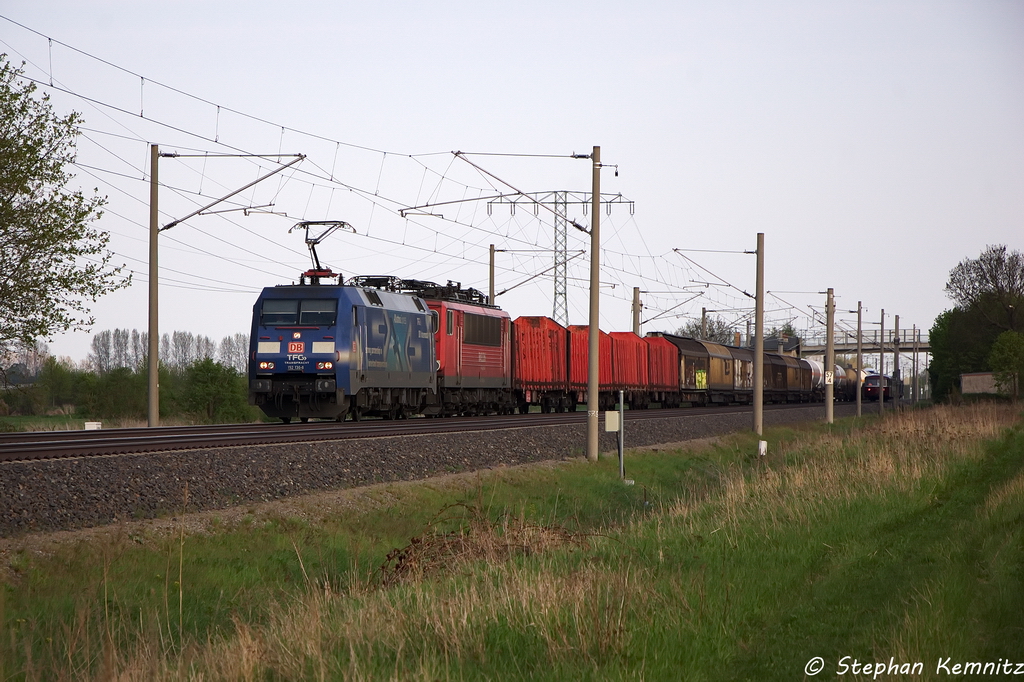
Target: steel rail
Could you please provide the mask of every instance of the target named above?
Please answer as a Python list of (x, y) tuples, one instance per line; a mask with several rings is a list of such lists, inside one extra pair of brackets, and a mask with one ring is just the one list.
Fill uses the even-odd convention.
[[(587, 412), (541, 414), (471, 417), (448, 419), (369, 420), (356, 423), (316, 422), (285, 424), (263, 423), (231, 425), (124, 428), (89, 431), (52, 431), (0, 433), (0, 462), (106, 455), (135, 454), (172, 450), (278, 444), (363, 438), (376, 438), (539, 427), (586, 423)], [(736, 406), (626, 411), (626, 421), (690, 417), (749, 410), (750, 406)], [(772, 405), (776, 409), (806, 407), (810, 404)]]

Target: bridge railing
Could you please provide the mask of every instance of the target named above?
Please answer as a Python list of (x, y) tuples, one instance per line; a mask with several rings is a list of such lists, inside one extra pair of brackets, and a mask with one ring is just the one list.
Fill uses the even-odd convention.
[[(855, 345), (857, 341), (857, 331), (843, 331), (835, 331), (833, 338), (836, 345)], [(863, 348), (879, 347), (880, 330), (874, 329), (872, 330), (864, 330), (861, 335)], [(914, 345), (913, 329), (901, 329), (898, 337), (901, 348), (909, 349)], [(827, 339), (825, 334), (802, 338), (803, 347), (825, 347)], [(885, 330), (884, 337), (884, 346), (889, 347), (893, 346), (894, 330)], [(927, 332), (918, 331), (917, 335), (919, 346), (929, 346), (929, 341)]]

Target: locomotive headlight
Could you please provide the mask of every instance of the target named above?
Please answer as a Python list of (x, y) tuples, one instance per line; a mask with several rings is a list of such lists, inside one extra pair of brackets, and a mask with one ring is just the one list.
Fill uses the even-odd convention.
[(275, 365), (273, 362), (264, 361), (259, 364), (259, 368), (265, 370), (270, 370), (274, 369)]
[(333, 369), (333, 363), (329, 361), (323, 363), (325, 369), (329, 369), (327, 370)]

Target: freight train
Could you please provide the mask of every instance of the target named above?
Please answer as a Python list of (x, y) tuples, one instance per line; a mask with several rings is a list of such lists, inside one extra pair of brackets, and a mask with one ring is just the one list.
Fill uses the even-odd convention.
[[(276, 419), (356, 419), (371, 416), (393, 419), (414, 415), (445, 417), (458, 415), (526, 413), (534, 405), (542, 412), (572, 411), (587, 400), (588, 326), (564, 327), (547, 317), (520, 317), (513, 321), (507, 312), (489, 304), (481, 292), (450, 281), (446, 285), (384, 276), (357, 276), (342, 284), (321, 284), (320, 279), (336, 276), (328, 270), (307, 271), (298, 285), (266, 287), (253, 306), (249, 369), (249, 402)], [(620, 390), (631, 409), (753, 402), (753, 350), (657, 332), (641, 337), (629, 332), (601, 332), (599, 347), (599, 408), (610, 409), (618, 402)], [(779, 354), (764, 353), (764, 398), (766, 402), (809, 402), (823, 399), (822, 367), (815, 362)], [(845, 379), (845, 371), (837, 367), (836, 376)]]

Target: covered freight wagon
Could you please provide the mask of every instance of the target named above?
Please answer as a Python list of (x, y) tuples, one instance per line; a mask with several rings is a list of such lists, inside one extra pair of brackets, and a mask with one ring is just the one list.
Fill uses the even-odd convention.
[(679, 375), (679, 401), (703, 405), (708, 402), (708, 381), (709, 353), (701, 342), (689, 337), (684, 337), (661, 332), (651, 332), (647, 336), (662, 338), (674, 345), (678, 351)]
[(729, 347), (729, 351), (733, 357), (733, 366), (735, 401), (748, 404), (752, 402), (753, 390), (753, 351), (747, 348)]
[(727, 347), (708, 341), (701, 341), (702, 345), (707, 349), (709, 356), (708, 384), (711, 392), (711, 401), (725, 403), (733, 402), (735, 398), (734, 378), (732, 356)]
[(788, 366), (782, 356), (772, 353), (764, 353), (764, 397), (766, 402), (774, 402), (781, 403), (786, 401), (787, 393), (787, 376)]

